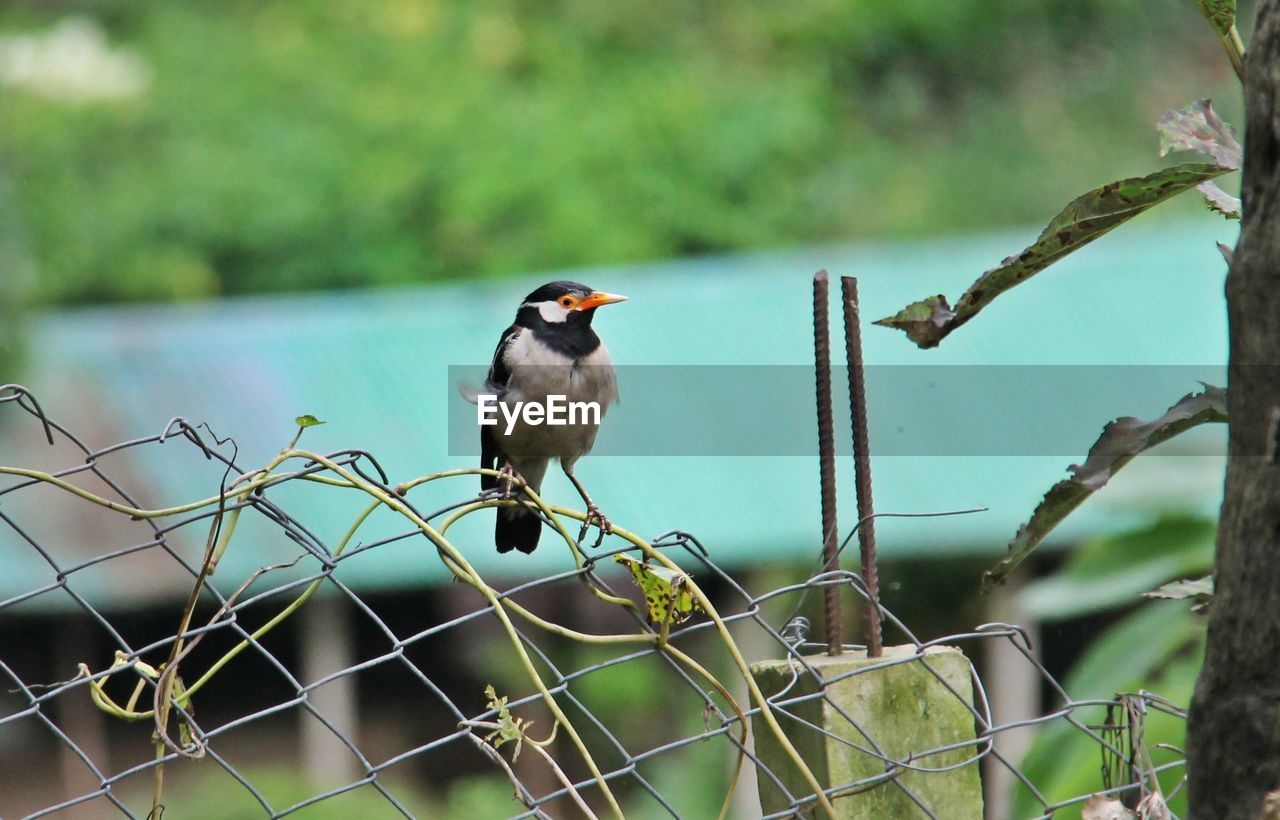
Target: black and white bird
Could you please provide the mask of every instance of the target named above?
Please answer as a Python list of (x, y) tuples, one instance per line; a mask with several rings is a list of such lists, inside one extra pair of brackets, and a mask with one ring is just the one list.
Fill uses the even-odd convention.
[[(593, 522), (599, 527), (602, 539), (611, 529), (609, 520), (602, 514), (573, 472), (576, 461), (592, 449), (604, 411), (618, 399), (616, 375), (608, 351), (590, 325), (598, 307), (626, 300), (624, 296), (597, 291), (576, 282), (558, 281), (546, 284), (529, 294), (519, 307), (514, 324), (501, 335), (483, 391), (506, 407), (497, 416), (498, 424), (481, 426), (481, 467), (505, 473), (505, 478), (482, 474), (481, 487), (488, 491), (505, 484), (505, 496), (512, 496), (512, 478), (517, 476), (538, 493), (549, 463), (554, 457), (580, 494), (588, 510), (580, 540)], [(538, 544), (542, 522), (537, 512), (521, 504), (499, 507), (494, 538), (499, 553), (515, 550), (530, 554)], [(582, 411), (567, 424), (529, 423), (524, 413), (507, 425), (506, 413), (516, 410), (518, 401), (547, 407), (550, 396)], [(592, 414), (589, 403), (599, 408)]]

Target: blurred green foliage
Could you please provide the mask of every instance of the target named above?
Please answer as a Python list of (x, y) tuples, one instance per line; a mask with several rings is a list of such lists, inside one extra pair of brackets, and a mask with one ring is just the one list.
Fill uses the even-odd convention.
[(16, 199), (4, 173), (4, 166), (0, 162), (0, 384), (15, 381), (21, 359), (22, 322), (21, 309), (28, 299), (31, 282), (30, 257), (21, 245)]
[(69, 15), (88, 14), (103, 26), (111, 46), (140, 55), (152, 79), (144, 94), (113, 102), (69, 103), (9, 88), (0, 101), (0, 174), (10, 175), (25, 250), (39, 274), (34, 299), (43, 303), (199, 298), (222, 294), (371, 285), (528, 271), (840, 239), (912, 235), (1040, 221), (1084, 187), (1155, 166), (1152, 122), (1160, 112), (1235, 81), (1193, 4), (1154, 11), (1138, 0), (975, 0), (971, 2), (819, 0), (798, 4), (680, 0), (603, 3), (593, 0), (410, 0), (168, 3), (157, 0), (18, 0), (0, 8), (0, 33), (45, 31)]
[[(433, 792), (419, 783), (382, 772), (379, 779), (403, 805), (417, 817), (464, 818), (496, 818), (516, 814), (521, 807), (514, 799), (511, 785), (501, 773), (460, 779), (443, 792)], [(203, 820), (259, 820), (263, 815), (262, 807), (253, 794), (233, 780), (223, 769), (200, 762), (186, 764), (167, 774), (164, 802), (170, 815), (199, 817)], [(314, 803), (299, 810), (295, 816), (309, 820), (334, 820), (400, 818), (404, 815), (371, 786), (365, 785)], [(316, 796), (319, 786), (299, 770), (278, 766), (246, 767), (243, 772), (277, 812)], [(132, 780), (123, 797), (134, 810), (150, 807), (151, 787), (149, 775)]]
[[(1022, 593), (1022, 607), (1046, 624), (1083, 616), (1110, 614), (1112, 619), (1074, 664), (1062, 686), (1076, 699), (1110, 699), (1118, 693), (1153, 692), (1181, 708), (1189, 704), (1204, 654), (1205, 617), (1192, 611), (1192, 600), (1146, 600), (1142, 595), (1171, 580), (1200, 577), (1211, 571), (1216, 522), (1188, 514), (1169, 514), (1141, 529), (1091, 540), (1078, 547), (1056, 573), (1028, 584)], [(1057, 802), (1101, 790), (1099, 745), (1087, 733), (1064, 721), (1056, 721), (1040, 731), (1020, 767), (1048, 800)], [(1157, 710), (1148, 710), (1144, 738), (1156, 766), (1182, 759), (1185, 746), (1185, 721)], [(1014, 785), (1012, 817), (1030, 817), (1039, 813), (1041, 804), (1020, 784)], [(1076, 711), (1075, 718), (1092, 727), (1104, 722), (1105, 708), (1092, 707)], [(1160, 778), (1165, 794), (1173, 793), (1183, 772), (1176, 768)], [(1186, 816), (1185, 789), (1178, 789), (1179, 795), (1169, 803), (1175, 815)], [(1051, 701), (1050, 709), (1063, 704)]]
[[(169, 816), (197, 816), (205, 820), (256, 820), (264, 815), (262, 806), (251, 792), (240, 785), (223, 769), (216, 765), (208, 766), (202, 761), (196, 762), (184, 761), (182, 766), (171, 766), (166, 775), (163, 803)], [(386, 818), (403, 816), (371, 786), (363, 786), (303, 808), (296, 816), (310, 820), (344, 820), (348, 818)], [(277, 812), (316, 795), (317, 786), (300, 771), (278, 767), (247, 767), (244, 773)], [(130, 781), (122, 796), (130, 807), (141, 814), (149, 808), (152, 794), (150, 774)], [(392, 792), (402, 801), (413, 794), (406, 783), (392, 785)], [(407, 807), (418, 816), (428, 816), (422, 802), (411, 800)], [(464, 815), (437, 814), (436, 816), (468, 816)]]

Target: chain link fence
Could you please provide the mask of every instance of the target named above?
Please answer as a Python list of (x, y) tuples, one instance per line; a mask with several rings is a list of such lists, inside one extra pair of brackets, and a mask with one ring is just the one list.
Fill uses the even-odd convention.
[[(983, 774), (989, 806), (1028, 805), (1045, 817), (1065, 808), (1077, 815), (1095, 792), (1118, 797), (1131, 807), (1172, 799), (1182, 787), (1183, 760), (1176, 749), (1149, 749), (1141, 728), (1151, 712), (1182, 721), (1182, 710), (1149, 692), (1106, 699), (1074, 699), (1039, 661), (1022, 627), (997, 622), (927, 641), (881, 606), (890, 654), (834, 676), (819, 663), (827, 647), (810, 640), (809, 615), (833, 585), (860, 610), (868, 597), (859, 575), (839, 570), (756, 593), (716, 564), (714, 547), (680, 531), (646, 540), (620, 529), (598, 549), (583, 548), (574, 512), (533, 500), (561, 542), (545, 538), (543, 548), (573, 555), (564, 570), (503, 586), (489, 584), (450, 539), (451, 527), (469, 514), (513, 500), (477, 493), (476, 471), (453, 471), (395, 485), (366, 451), (309, 454), (294, 442), (263, 467), (241, 464), (233, 441), (179, 418), (154, 435), (95, 449), (49, 415), (30, 392), (13, 384), (0, 389), (0, 440), (47, 448), (46, 466), (0, 465), (0, 624), (0, 752), (24, 763), (0, 774), (0, 815), (209, 816), (182, 784), (189, 769), (218, 772), (223, 794), (246, 800), (263, 816), (302, 815), (360, 794), (361, 816), (423, 816), (422, 787), (486, 771), (509, 782), (511, 817), (697, 816), (708, 792), (725, 815), (783, 817), (839, 811), (890, 793), (922, 818), (981, 816), (981, 804), (939, 805), (934, 780)], [(935, 711), (963, 712), (964, 736), (913, 748), (853, 711), (841, 690), (899, 667), (925, 676)], [(1003, 744), (1004, 737), (1053, 726), (1089, 740), (1100, 756), (1096, 787), (1081, 794), (1048, 795)], [(1000, 701), (969, 661), (998, 645), (1006, 647), (1047, 695), (1047, 707), (1031, 718), (997, 723), (991, 703)], [(433, 563), (450, 579), (422, 595), (421, 620), (361, 586), (361, 567), (391, 557)], [(54, 678), (40, 676), (60, 649), (23, 630), (29, 612), (50, 612), (86, 625), (109, 647)], [(333, 541), (290, 512), (312, 494), (361, 501), (345, 533)], [(155, 464), (212, 469), (207, 498), (157, 505)], [(357, 722), (327, 695), (356, 680), (385, 695), (395, 718), (377, 728)], [(309, 745), (331, 755), (301, 797), (262, 780), (260, 760), (301, 766)], [(73, 794), (27, 773), (54, 766), (50, 754), (71, 760), (84, 787)], [(280, 636), (309, 611), (334, 611), (339, 619), (286, 641)], [(346, 629), (359, 637), (319, 666), (302, 657)], [(858, 775), (812, 758), (813, 749), (843, 749), (861, 761)], [(446, 484), (457, 500), (431, 509), (416, 506), (419, 487)], [(936, 660), (943, 646), (964, 651), (962, 677), (939, 670)], [(773, 678), (749, 673), (748, 659), (778, 659)], [(637, 705), (618, 694), (639, 679), (650, 692)], [(106, 722), (111, 741), (86, 742), (93, 721)], [(145, 619), (119, 606), (120, 597), (145, 600)], [(298, 718), (310, 727), (301, 741), (280, 726)], [(189, 590), (186, 607), (171, 594), (146, 598), (156, 588)], [(55, 516), (77, 543), (61, 543)]]

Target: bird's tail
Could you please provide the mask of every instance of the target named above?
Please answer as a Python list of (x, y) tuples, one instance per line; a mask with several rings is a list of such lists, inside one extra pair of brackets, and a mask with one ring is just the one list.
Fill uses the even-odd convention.
[(535, 512), (521, 505), (499, 508), (496, 518), (495, 535), (495, 543), (499, 553), (506, 553), (514, 549), (527, 554), (533, 552), (537, 547), (542, 526), (541, 517)]

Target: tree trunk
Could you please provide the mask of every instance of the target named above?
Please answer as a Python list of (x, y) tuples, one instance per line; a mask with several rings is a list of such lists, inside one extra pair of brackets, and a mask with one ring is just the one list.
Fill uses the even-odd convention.
[(1246, 139), (1242, 189), (1244, 219), (1227, 282), (1230, 353), (1229, 378), (1229, 460), (1215, 556), (1215, 594), (1209, 617), (1207, 655), (1198, 680), (1190, 714), (1188, 745), (1190, 817), (1197, 818), (1256, 818), (1264, 815), (1280, 817), (1280, 350), (1280, 110), (1276, 96), (1280, 86), (1280, 0), (1263, 0), (1245, 62)]

